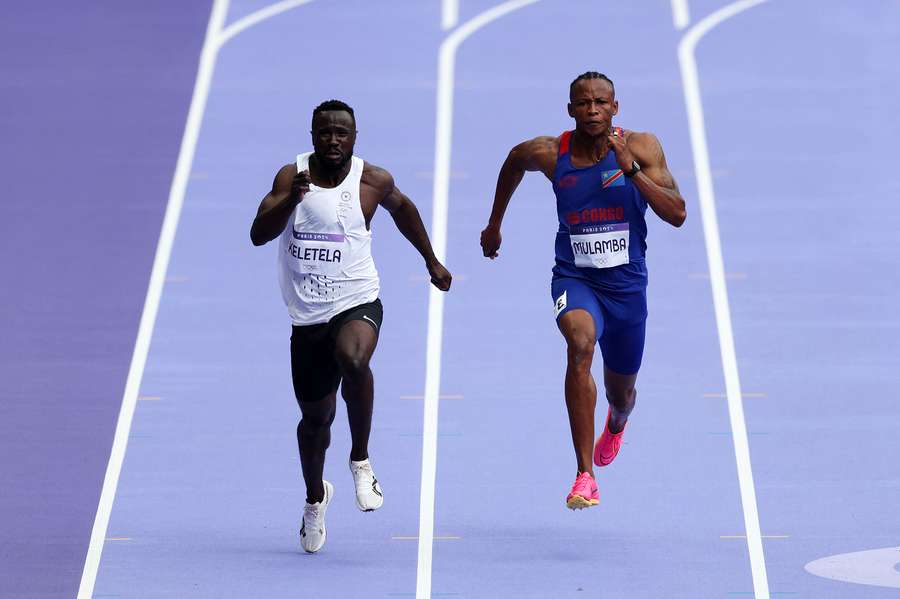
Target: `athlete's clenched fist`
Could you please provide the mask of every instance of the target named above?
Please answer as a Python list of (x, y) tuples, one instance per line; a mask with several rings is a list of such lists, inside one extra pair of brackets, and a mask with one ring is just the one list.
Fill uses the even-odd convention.
[(615, 152), (616, 160), (620, 168), (627, 173), (631, 171), (633, 167), (634, 155), (628, 148), (624, 137), (612, 132), (607, 138), (611, 149)]
[(309, 187), (311, 180), (308, 170), (304, 170), (297, 173), (292, 180), (289, 198), (293, 204), (297, 204), (302, 200), (304, 195), (309, 191)]
[(481, 233), (480, 241), (484, 256), (489, 258), (494, 259), (498, 256), (498, 251), (502, 241), (502, 238), (499, 227), (492, 225), (488, 225)]

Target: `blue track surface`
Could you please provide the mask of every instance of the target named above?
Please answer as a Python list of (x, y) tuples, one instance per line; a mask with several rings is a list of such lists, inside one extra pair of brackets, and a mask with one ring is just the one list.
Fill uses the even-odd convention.
[[(433, 563), (433, 597), (594, 597), (634, 599), (754, 596), (745, 533), (677, 49), (684, 32), (673, 27), (669, 1), (612, 7), (609, 3), (544, 0), (493, 22), (462, 43), (457, 56), (447, 262), (456, 279), (445, 303)], [(196, 153), (107, 537), (94, 597), (413, 597), (416, 585), (423, 400), (428, 283), (420, 258), (382, 211), (373, 223), (375, 260), (382, 278), (385, 325), (374, 360), (376, 407), (371, 454), (387, 498), (381, 511), (359, 513), (346, 464), (349, 446), (345, 415), (339, 413), (325, 472), (337, 491), (328, 513), (328, 543), (315, 557), (299, 552), (297, 535), (304, 496), (294, 435), (298, 412), (291, 389), (288, 356), (290, 327), (276, 287), (274, 246), (251, 248), (248, 225), (277, 168), (307, 148), (311, 107), (333, 96), (355, 107), (360, 131), (356, 154), (389, 170), (431, 223), (437, 52), (443, 39), (439, 2), (329, 3), (316, 0), (258, 24), (230, 40), (220, 52)], [(900, 545), (894, 507), (900, 503), (897, 367), (900, 290), (896, 161), (900, 96), (900, 11), (896, 2), (834, 3), (774, 0), (722, 22), (699, 43), (696, 53), (762, 533), (771, 597), (892, 597), (898, 590), (813, 577), (803, 565), (828, 555)], [(600, 507), (571, 513), (563, 502), (576, 471), (562, 391), (566, 349), (554, 323), (549, 288), (556, 217), (550, 184), (537, 172), (525, 177), (509, 208), (499, 260), (485, 260), (478, 245), (500, 165), (513, 144), (533, 136), (558, 134), (572, 125), (565, 112), (568, 83), (577, 73), (597, 68), (616, 81), (620, 126), (657, 133), (688, 204), (688, 221), (676, 231), (648, 212), (649, 321), (638, 399), (618, 461), (598, 472)], [(17, 577), (17, 596), (69, 596), (80, 555), (63, 580), (26, 595), (27, 578)], [(231, 2), (229, 24), (268, 5), (263, 0)], [(692, 25), (726, 3), (722, 0), (691, 1)], [(460, 24), (497, 3), (482, 0), (461, 2)], [(47, 544), (30, 544), (30, 569), (54, 560)], [(6, 525), (28, 495), (6, 495), (0, 515)], [(89, 531), (91, 518), (74, 514), (70, 526)]]
[(52, 0), (44, 2), (0, 2), (0, 294), (0, 597), (28, 598), (73, 597), (77, 591), (120, 405), (196, 70), (211, 2), (75, 2)]

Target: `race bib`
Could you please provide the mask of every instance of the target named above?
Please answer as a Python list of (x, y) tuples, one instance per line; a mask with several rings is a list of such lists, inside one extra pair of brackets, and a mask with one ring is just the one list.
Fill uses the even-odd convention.
[(584, 227), (579, 233), (570, 233), (570, 240), (576, 266), (587, 268), (609, 268), (629, 263), (628, 243), (629, 239), (629, 226), (627, 222), (619, 224), (601, 225)]
[(342, 260), (346, 253), (345, 234), (324, 233), (300, 232), (293, 230), (293, 239), (288, 246), (287, 251), (293, 258), (291, 262), (293, 269), (300, 273), (307, 274), (338, 275), (342, 270)]

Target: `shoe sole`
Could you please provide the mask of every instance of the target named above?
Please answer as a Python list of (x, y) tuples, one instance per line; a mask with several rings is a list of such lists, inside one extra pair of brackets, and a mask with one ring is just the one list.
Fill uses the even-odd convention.
[(357, 506), (360, 511), (365, 512), (371, 512), (375, 511), (381, 507), (382, 507), (383, 503), (383, 500), (382, 503), (374, 507), (370, 508), (365, 508), (360, 504), (358, 500), (357, 501)]
[(595, 506), (599, 504), (599, 500), (593, 499), (589, 500), (579, 495), (577, 495), (567, 500), (566, 504), (569, 509), (574, 510), (579, 509), (583, 509)]

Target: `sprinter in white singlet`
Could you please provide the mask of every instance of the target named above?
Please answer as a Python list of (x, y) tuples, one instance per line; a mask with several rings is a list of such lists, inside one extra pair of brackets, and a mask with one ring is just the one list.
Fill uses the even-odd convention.
[(356, 490), (357, 508), (369, 512), (382, 506), (383, 494), (367, 456), (374, 397), (373, 377), (369, 364), (377, 343), (383, 315), (379, 294), (379, 278), (371, 254), (371, 220), (379, 204), (389, 211), (398, 229), (422, 255), (433, 285), (447, 292), (452, 276), (436, 258), (417, 208), (395, 185), (390, 173), (352, 155), (357, 133), (353, 109), (342, 101), (328, 100), (313, 110), (312, 131), (313, 152), (298, 155), (296, 162), (280, 168), (271, 190), (262, 201), (250, 232), (252, 244), (260, 246), (279, 237), (278, 266), (281, 291), (292, 322), (291, 355), (293, 385), (302, 416), (297, 429), (301, 465), (307, 493), (301, 529), (301, 546), (308, 552), (317, 552), (325, 543), (324, 513), (334, 493), (333, 485), (323, 479), (324, 461), (336, 408), (336, 394), (339, 384), (347, 407), (352, 443), (349, 463)]

